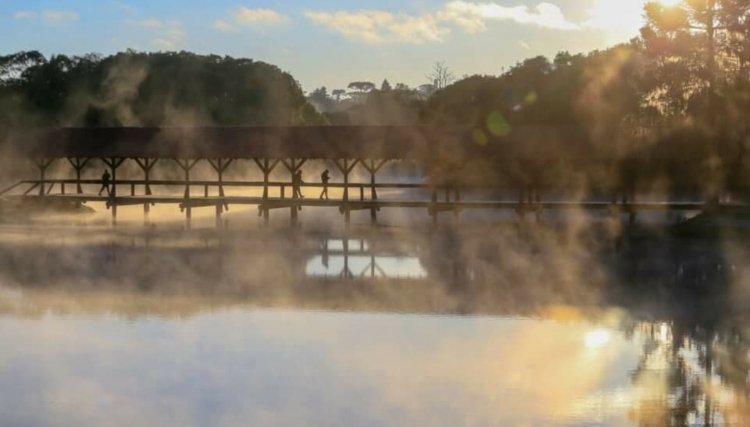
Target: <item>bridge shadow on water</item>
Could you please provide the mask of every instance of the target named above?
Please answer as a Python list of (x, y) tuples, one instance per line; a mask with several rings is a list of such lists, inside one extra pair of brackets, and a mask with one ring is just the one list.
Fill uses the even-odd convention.
[[(186, 318), (202, 312), (238, 307), (330, 311), (382, 312), (415, 315), (523, 317), (558, 320), (616, 318), (616, 326), (628, 336), (646, 336), (638, 365), (631, 375), (632, 386), (642, 391), (628, 418), (643, 426), (722, 425), (748, 425), (750, 418), (750, 312), (747, 305), (750, 295), (750, 247), (739, 239), (630, 238), (618, 243), (585, 230), (565, 231), (540, 227), (533, 230), (515, 226), (454, 229), (450, 227), (430, 232), (363, 228), (339, 233), (294, 230), (245, 232), (236, 234), (218, 232), (181, 234), (121, 231), (104, 233), (94, 230), (5, 230), (1, 243), (0, 314), (38, 318), (46, 313), (109, 314), (130, 318), (149, 316)], [(665, 387), (648, 387), (657, 382)]]

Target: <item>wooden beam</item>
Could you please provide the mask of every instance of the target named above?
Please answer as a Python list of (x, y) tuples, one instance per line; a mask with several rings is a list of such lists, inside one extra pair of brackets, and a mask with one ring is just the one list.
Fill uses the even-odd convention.
[(52, 163), (56, 159), (52, 158), (42, 158), (36, 159), (36, 158), (32, 160), (36, 164), (40, 171), (40, 181), (39, 196), (46, 196), (45, 190), (45, 186), (46, 170)]
[(202, 159), (198, 158), (198, 159), (191, 160), (183, 159), (174, 159), (175, 161), (180, 167), (184, 171), (189, 171)]
[(22, 194), (25, 196), (29, 194), (29, 193), (39, 186), (39, 182), (36, 182), (28, 189)]
[(266, 163), (266, 165), (265, 167), (263, 163), (261, 163), (259, 159), (253, 158), (253, 160), (261, 171), (262, 172), (265, 174), (266, 172), (267, 174), (267, 165), (268, 159), (264, 159)]
[(76, 174), (76, 183), (77, 193), (82, 195), (81, 176), (81, 172), (88, 162), (89, 162), (90, 158), (85, 158), (83, 159), (77, 157), (73, 159), (67, 157), (67, 160), (75, 170)]
[(236, 159), (225, 159), (226, 162), (222, 168), (221, 172), (225, 172), (229, 167), (235, 160)]

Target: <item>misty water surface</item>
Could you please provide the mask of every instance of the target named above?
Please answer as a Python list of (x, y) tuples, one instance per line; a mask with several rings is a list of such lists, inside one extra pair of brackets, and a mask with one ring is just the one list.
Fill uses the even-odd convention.
[(421, 230), (357, 228), (347, 233), (318, 230), (200, 230), (189, 233), (159, 229), (117, 229), (77, 226), (24, 226), (5, 224), (0, 231), (0, 425), (17, 426), (302, 426), (488, 426), (589, 426), (749, 425), (748, 372), (747, 251), (737, 242), (612, 241), (585, 228), (565, 230), (509, 227)]

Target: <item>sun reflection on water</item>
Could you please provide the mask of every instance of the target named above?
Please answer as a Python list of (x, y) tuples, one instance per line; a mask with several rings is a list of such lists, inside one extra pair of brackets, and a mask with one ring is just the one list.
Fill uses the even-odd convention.
[(605, 346), (610, 340), (610, 332), (604, 329), (596, 329), (585, 334), (584, 341), (586, 348), (600, 348)]

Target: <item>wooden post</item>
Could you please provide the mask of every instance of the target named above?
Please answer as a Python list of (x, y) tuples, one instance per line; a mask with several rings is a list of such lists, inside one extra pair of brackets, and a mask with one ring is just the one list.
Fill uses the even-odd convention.
[(215, 214), (216, 227), (217, 229), (221, 228), (222, 223), (221, 218), (223, 209), (223, 205), (221, 201), (217, 201), (215, 209), (216, 209)]
[[(221, 215), (224, 210), (228, 210), (228, 205), (224, 199), (225, 195), (223, 184), (223, 175), (234, 159), (229, 159), (225, 160), (221, 158), (217, 158), (216, 160), (208, 159), (208, 161), (212, 167), (218, 174), (218, 191), (220, 200), (217, 202), (216, 209), (216, 225), (218, 229), (221, 225)], [(208, 186), (205, 187), (205, 196), (208, 197)]]
[(117, 181), (116, 172), (118, 167), (124, 162), (125, 158), (117, 158), (114, 157), (110, 158), (102, 158), (102, 161), (110, 168), (111, 172), (111, 178), (109, 195), (109, 199), (107, 203), (108, 207), (111, 209), (112, 217), (112, 226), (116, 225), (117, 219), (117, 205), (116, 201), (117, 193)]
[(431, 196), (431, 205), (429, 209), (432, 220), (433, 226), (435, 226), (438, 224), (438, 220), (437, 201), (438, 197), (437, 188), (433, 186)]
[[(141, 158), (135, 158), (136, 163), (140, 166), (144, 173), (144, 179), (145, 183), (144, 194), (148, 196), (152, 195), (152, 191), (150, 185), (150, 173), (154, 166), (158, 161), (158, 159)], [(149, 202), (145, 202), (143, 206), (144, 210), (144, 225), (148, 225), (148, 218), (150, 211), (150, 206), (153, 204)]]
[(180, 168), (183, 169), (185, 178), (185, 190), (184, 195), (183, 208), (186, 214), (186, 227), (189, 231), (192, 225), (192, 208), (190, 198), (190, 171), (196, 164), (200, 159), (189, 160), (175, 159)]
[[(298, 169), (295, 159), (291, 159), (291, 168), (289, 169), (292, 176), (292, 199), (295, 200), (299, 198), (297, 193), (301, 191), (299, 188), (299, 182), (295, 186), (294, 182), (296, 178), (296, 174)], [(292, 225), (296, 225), (298, 221), (298, 206), (292, 206), (290, 210), (290, 220)]]
[(455, 206), (453, 212), (454, 222), (458, 222), (460, 218), (460, 211), (459, 204), (461, 201), (461, 194), (459, 188), (457, 184), (454, 188), (454, 198)]
[[(219, 197), (223, 198), (225, 197), (225, 193), (223, 185), (223, 175), (224, 173), (232, 163), (235, 160), (231, 159), (226, 159), (218, 158), (214, 160), (208, 158), (208, 161), (212, 167), (217, 173), (218, 177), (218, 191)], [(228, 210), (228, 206), (225, 202), (223, 204), (227, 211)]]
[(40, 170), (40, 179), (39, 192), (39, 196), (45, 196), (45, 189), (46, 171), (48, 167), (52, 164), (55, 159), (53, 158), (42, 158), (38, 159), (35, 159), (34, 162)]
[(77, 194), (82, 194), (81, 175), (82, 170), (90, 160), (89, 158), (67, 158), (68, 161), (75, 170), (76, 174), (76, 188)]
[(344, 259), (344, 265), (342, 274), (344, 278), (348, 278), (353, 277), (349, 267), (349, 239), (348, 235), (345, 235), (342, 242)]
[[(275, 160), (271, 162), (266, 158), (262, 162), (257, 159), (253, 159), (263, 174), (264, 178), (263, 195), (262, 197), (264, 205), (268, 199), (269, 184), (269, 180), (270, 174), (279, 162), (279, 160)], [(263, 216), (264, 222), (267, 226), (270, 218), (268, 206), (259, 206), (260, 212)]]
[(355, 160), (350, 164), (348, 159), (335, 160), (336, 166), (343, 175), (344, 183), (344, 189), (341, 209), (345, 216), (345, 222), (347, 229), (350, 225), (350, 221), (351, 211), (349, 205), (349, 175), (360, 160)]
[(518, 204), (516, 208), (516, 213), (519, 219), (521, 220), (525, 220), (526, 209), (524, 195), (525, 197), (525, 189), (523, 189), (519, 191), (518, 202)]
[[(370, 174), (370, 178), (371, 200), (374, 202), (378, 199), (376, 187), (375, 188), (376, 180), (376, 174), (385, 164), (388, 160), (382, 160), (378, 161), (374, 160), (370, 160), (369, 164), (364, 161), (360, 161), (363, 166)], [(375, 223), (377, 219), (377, 212), (380, 209), (373, 204), (370, 210), (371, 223)]]
[[(292, 198), (295, 202), (298, 198), (297, 191), (297, 187), (294, 183), (296, 173), (300, 170), (302, 166), (306, 161), (306, 159), (302, 159), (298, 161), (295, 159), (290, 159), (289, 163), (288, 161), (282, 160), (283, 163), (291, 174), (292, 182)], [(293, 204), (290, 209), (290, 220), (292, 225), (296, 225), (298, 221), (298, 212), (301, 208), (295, 204)]]
[(629, 212), (629, 224), (631, 225), (635, 224), (637, 217), (637, 211), (634, 205), (635, 201), (635, 196), (634, 192), (633, 192), (630, 197), (628, 210)]

